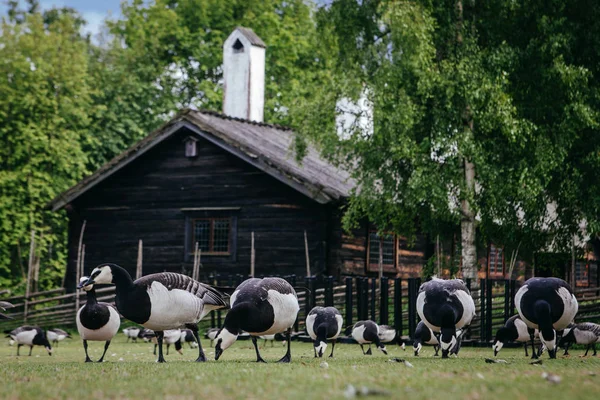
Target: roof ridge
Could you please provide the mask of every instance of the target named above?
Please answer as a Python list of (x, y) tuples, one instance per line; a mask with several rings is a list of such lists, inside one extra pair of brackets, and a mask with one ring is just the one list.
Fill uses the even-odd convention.
[(284, 131), (294, 131), (291, 127), (277, 124), (273, 124), (262, 122), (255, 121), (241, 118), (229, 116), (225, 114), (211, 110), (203, 109), (194, 110), (192, 109), (184, 109), (178, 114), (183, 116), (189, 113), (198, 113), (210, 115), (223, 119), (228, 120), (244, 123), (257, 126), (272, 128)]

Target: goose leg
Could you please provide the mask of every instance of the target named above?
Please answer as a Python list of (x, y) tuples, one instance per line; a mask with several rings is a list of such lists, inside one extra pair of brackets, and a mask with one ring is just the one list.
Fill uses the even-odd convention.
[(166, 362), (163, 355), (163, 344), (164, 332), (162, 331), (155, 331), (156, 335), (158, 344), (158, 357), (157, 361), (158, 363), (162, 363)]
[(563, 356), (565, 356), (569, 355), (568, 351), (570, 344), (571, 343), (567, 343), (565, 346), (565, 350), (563, 354)]
[(535, 346), (534, 343), (534, 336), (532, 333), (530, 336), (531, 341), (532, 353), (532, 359), (537, 359), (539, 358), (536, 352)]
[(437, 345), (432, 346), (434, 347), (434, 351), (435, 351), (434, 357), (440, 356), (439, 355), (439, 351), (440, 347)]
[(104, 351), (101, 357), (98, 361), (99, 362), (103, 362), (104, 357), (111, 342), (111, 340), (107, 340), (105, 344)]
[(368, 349), (366, 353), (364, 354), (368, 355), (372, 355), (371, 344), (369, 343)]
[(333, 341), (332, 339), (332, 348), (331, 353), (329, 357), (332, 358), (333, 358), (334, 349), (336, 342), (335, 338)]
[(266, 363), (266, 362), (261, 356), (259, 352), (257, 341), (257, 339), (255, 336), (251, 336), (251, 339), (255, 349), (257, 358), (256, 362), (259, 362)]
[(199, 362), (204, 362), (206, 361), (206, 357), (202, 347), (198, 331), (198, 328), (196, 324), (190, 324), (186, 325), (186, 327), (191, 330), (195, 338), (198, 345), (198, 358), (194, 361)]
[(157, 346), (159, 345), (155, 344), (154, 345), (153, 355), (156, 355), (157, 354), (156, 350), (157, 352)]
[(86, 356), (85, 363), (92, 362), (88, 354), (88, 345), (87, 340), (84, 339), (83, 342), (83, 344)]
[(167, 342), (166, 349), (166, 355), (169, 355), (170, 344), (168, 343)]
[(363, 344), (360, 344), (361, 349), (363, 353), (364, 356), (366, 354), (364, 350)]
[(528, 357), (529, 357), (528, 350), (528, 344), (526, 341), (524, 344), (525, 356)]
[(20, 348), (22, 345), (23, 344), (18, 344), (17, 349), (17, 356), (20, 356)]
[(286, 336), (287, 342), (287, 351), (285, 355), (277, 362), (283, 363), (287, 363), (291, 362), (291, 333), (292, 327), (287, 330)]
[(30, 345), (30, 349), (29, 356), (33, 355), (32, 354), (33, 345)]
[(314, 358), (318, 358), (316, 350), (316, 349), (313, 345), (314, 357)]
[(587, 357), (589, 351), (591, 346), (589, 343), (586, 347), (586, 353), (585, 351), (584, 357)]

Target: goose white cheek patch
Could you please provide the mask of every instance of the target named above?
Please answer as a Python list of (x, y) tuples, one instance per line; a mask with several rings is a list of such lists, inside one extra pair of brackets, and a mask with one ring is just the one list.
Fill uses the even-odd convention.
[(503, 343), (499, 341), (497, 341), (492, 347), (496, 352), (500, 351), (502, 349), (503, 345)]
[(418, 354), (419, 354), (422, 348), (422, 347), (421, 343), (418, 343), (416, 347), (414, 347), (415, 352)]
[(441, 341), (440, 346), (442, 349), (443, 350), (448, 350), (454, 346), (457, 342), (456, 338), (453, 336), (450, 342), (448, 343)]
[(323, 355), (327, 347), (327, 345), (326, 343), (321, 341), (318, 346), (315, 346), (315, 349), (318, 355), (319, 354), (321, 356)]

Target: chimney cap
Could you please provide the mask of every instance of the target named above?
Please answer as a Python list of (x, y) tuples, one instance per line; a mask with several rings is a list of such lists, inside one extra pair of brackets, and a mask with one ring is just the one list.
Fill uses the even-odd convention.
[(245, 37), (249, 40), (251, 45), (259, 47), (266, 48), (267, 46), (262, 40), (252, 29), (239, 26), (234, 29), (238, 31)]

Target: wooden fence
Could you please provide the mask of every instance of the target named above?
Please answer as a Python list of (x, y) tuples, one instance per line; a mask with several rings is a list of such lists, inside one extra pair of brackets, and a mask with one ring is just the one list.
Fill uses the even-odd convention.
[[(307, 314), (315, 306), (334, 306), (343, 314), (347, 329), (359, 320), (371, 319), (381, 324), (391, 325), (405, 338), (411, 338), (419, 320), (416, 308), (416, 298), (421, 282), (421, 278), (400, 279), (357, 277), (346, 277), (339, 281), (327, 276), (299, 278), (291, 275), (282, 277), (289, 281), (296, 289), (300, 304), (300, 311), (295, 327), (298, 332), (305, 331), (304, 322)], [(33, 293), (28, 296), (19, 296), (3, 299), (15, 305), (8, 315), (15, 319), (3, 322), (3, 329), (15, 327), (24, 323), (38, 325), (46, 328), (74, 326), (77, 305), (85, 303), (85, 292), (66, 294), (63, 288), (49, 291)], [(479, 281), (479, 287), (475, 288), (470, 281), (466, 282), (469, 287), (476, 306), (476, 316), (472, 323), (466, 339), (473, 342), (490, 343), (496, 331), (511, 316), (515, 314), (514, 296), (519, 287), (519, 282), (512, 280), (498, 280), (487, 279)], [(576, 289), (575, 293), (579, 301), (579, 312), (575, 321), (600, 321), (600, 288)], [(211, 275), (202, 280), (217, 286), (234, 288), (247, 277), (240, 275)], [(226, 312), (216, 311), (201, 324), (201, 328), (221, 326)], [(114, 287), (97, 289), (98, 300), (110, 303), (114, 301)], [(129, 324), (124, 320), (124, 326)]]

